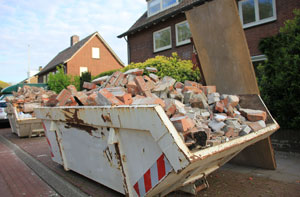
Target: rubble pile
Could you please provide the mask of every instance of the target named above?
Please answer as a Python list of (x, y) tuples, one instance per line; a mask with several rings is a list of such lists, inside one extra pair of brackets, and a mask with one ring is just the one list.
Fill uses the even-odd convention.
[(166, 76), (161, 79), (154, 73), (158, 71), (154, 68), (145, 68), (150, 72), (149, 76), (143, 75), (144, 69), (133, 69), (123, 73), (118, 71), (109, 76), (105, 76), (92, 81), (93, 83), (84, 82), (83, 87), (88, 90), (77, 92), (75, 87), (71, 85), (62, 91), (56, 98), (52, 97), (48, 102), (48, 106), (84, 106), (125, 105), (138, 105), (157, 104), (161, 105), (186, 144), (192, 150), (217, 145), (230, 140), (250, 133), (261, 129), (265, 127), (266, 112), (259, 110), (241, 108), (239, 104), (239, 96), (233, 95), (219, 94), (216, 90), (216, 86), (205, 86), (193, 81), (178, 82), (173, 78)]
[(16, 107), (16, 109), (20, 119), (36, 117), (35, 116), (34, 111), (33, 109), (37, 107), (45, 106), (49, 99), (49, 98), (54, 97), (55, 99), (57, 95), (52, 91), (48, 91), (42, 88), (25, 85), (23, 87), (18, 89), (18, 92), (13, 92), (13, 96), (9, 97), (7, 97), (7, 102), (8, 102), (13, 105), (11, 106)]

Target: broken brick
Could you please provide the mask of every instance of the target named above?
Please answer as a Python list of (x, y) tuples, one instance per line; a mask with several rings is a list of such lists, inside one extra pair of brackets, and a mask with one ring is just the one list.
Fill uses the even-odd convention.
[(193, 92), (194, 94), (198, 94), (202, 93), (202, 90), (194, 86), (184, 86), (184, 87), (182, 91), (183, 93), (189, 91)]
[(154, 72), (154, 73), (158, 72), (157, 68), (151, 67), (146, 67), (145, 69), (149, 72)]
[(260, 121), (252, 122), (248, 123), (248, 125), (253, 131), (257, 131), (262, 129), (266, 127), (266, 125), (264, 121), (262, 120), (258, 120)]
[(132, 104), (135, 105), (143, 105), (158, 104), (162, 106), (164, 109), (165, 105), (165, 104), (163, 100), (159, 98), (151, 97), (145, 97), (143, 98), (134, 98)]
[(253, 122), (261, 120), (265, 121), (266, 119), (266, 115), (267, 115), (265, 111), (259, 110), (245, 109), (241, 108), (240, 111), (242, 115), (248, 119), (248, 120)]
[(154, 82), (158, 82), (159, 81), (159, 77), (156, 75), (152, 73), (150, 73), (149, 76)]
[(88, 82), (84, 82), (82, 87), (86, 89), (91, 90), (97, 88), (97, 85), (93, 83)]
[(139, 76), (143, 75), (144, 71), (145, 70), (141, 69), (135, 68), (136, 69), (131, 69), (125, 72), (124, 75), (127, 75), (131, 74)]
[(222, 113), (224, 110), (224, 104), (222, 102), (218, 101), (219, 102), (216, 102), (215, 106), (215, 110), (218, 112)]
[(188, 131), (188, 130), (193, 128), (195, 125), (194, 121), (191, 119), (185, 116), (180, 116), (182, 117), (178, 117), (172, 118), (170, 119), (177, 130), (177, 131), (181, 132), (185, 133), (184, 132)]
[(98, 91), (98, 101), (99, 105), (122, 105), (125, 104), (118, 99), (110, 92), (106, 89), (105, 88)]
[(56, 98), (58, 102), (58, 104), (56, 105), (60, 106), (64, 106), (68, 100), (71, 96), (71, 92), (69, 90), (65, 89), (63, 89)]
[(127, 93), (125, 93), (125, 94), (117, 96), (116, 97), (126, 105), (128, 105), (132, 104), (133, 101), (132, 98), (131, 94)]
[(207, 95), (213, 93), (217, 92), (216, 91), (216, 86), (202, 86), (202, 89), (206, 96)]
[(184, 84), (180, 82), (176, 82), (174, 86), (175, 86), (176, 89), (183, 89), (184, 88)]
[(67, 85), (67, 89), (71, 92), (72, 95), (76, 95), (77, 91), (76, 87), (73, 85), (69, 85), (68, 87)]

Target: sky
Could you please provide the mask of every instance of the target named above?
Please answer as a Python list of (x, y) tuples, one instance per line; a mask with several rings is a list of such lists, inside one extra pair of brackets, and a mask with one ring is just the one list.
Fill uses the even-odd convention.
[(39, 66), (44, 66), (61, 51), (70, 46), (70, 36), (77, 35), (82, 39), (95, 32), (97, 30), (104, 39), (127, 66), (127, 44), (123, 37), (120, 39), (116, 37), (128, 30), (134, 23), (147, 9), (146, 0), (43, 0), (0, 0), (0, 80), (10, 83), (17, 83), (27, 78), (28, 67), (31, 70), (38, 70)]

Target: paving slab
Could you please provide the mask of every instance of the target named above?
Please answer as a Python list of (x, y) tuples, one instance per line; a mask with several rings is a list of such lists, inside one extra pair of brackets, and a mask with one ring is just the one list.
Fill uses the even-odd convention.
[(41, 197), (56, 196), (60, 196), (51, 188), (38, 176), (34, 172), (9, 148), (0, 141), (0, 196), (10, 197), (11, 196), (28, 196), (32, 197), (37, 196)]

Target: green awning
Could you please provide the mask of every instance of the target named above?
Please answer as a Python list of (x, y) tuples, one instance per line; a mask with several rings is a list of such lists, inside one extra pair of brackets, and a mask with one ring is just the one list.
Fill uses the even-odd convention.
[(48, 88), (47, 84), (41, 83), (34, 83), (28, 84), (24, 83), (26, 84), (17, 84), (10, 86), (7, 87), (1, 90), (1, 93), (4, 94), (10, 94), (14, 91), (15, 92), (17, 92), (19, 87), (22, 87), (26, 85), (29, 86), (41, 87), (45, 89), (49, 89)]

